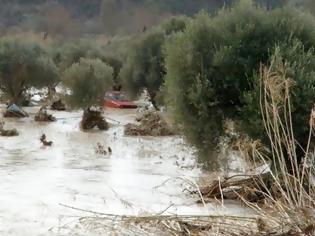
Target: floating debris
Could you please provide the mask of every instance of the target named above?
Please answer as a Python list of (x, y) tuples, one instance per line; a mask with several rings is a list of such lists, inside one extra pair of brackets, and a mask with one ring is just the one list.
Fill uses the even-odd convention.
[(98, 141), (95, 151), (95, 153), (100, 155), (104, 155), (111, 154), (112, 152), (111, 148), (109, 146), (107, 149), (108, 151), (105, 150), (105, 146), (100, 144)]
[(44, 146), (52, 146), (53, 142), (52, 141), (48, 141), (46, 140), (46, 136), (44, 133), (40, 138), (40, 140)]
[(35, 116), (35, 121), (42, 122), (52, 122), (56, 121), (56, 118), (52, 115), (47, 113), (47, 111), (46, 106), (42, 106), (38, 112)]
[(65, 111), (66, 110), (66, 106), (65, 105), (61, 100), (61, 99), (58, 100), (52, 103), (51, 108), (51, 110), (61, 111)]
[(174, 135), (174, 133), (167, 123), (163, 118), (158, 112), (146, 112), (140, 117), (135, 120), (140, 123), (138, 124), (127, 124), (124, 131), (125, 135), (134, 136), (165, 136)]

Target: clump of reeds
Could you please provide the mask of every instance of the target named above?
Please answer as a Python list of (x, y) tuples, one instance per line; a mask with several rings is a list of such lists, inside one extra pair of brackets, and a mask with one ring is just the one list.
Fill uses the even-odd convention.
[[(295, 138), (293, 128), (290, 94), (290, 90), (294, 85), (294, 81), (286, 74), (286, 65), (275, 56), (272, 61), (270, 66), (262, 66), (260, 72), (260, 105), (264, 127), (270, 143), (270, 153), (262, 152), (253, 145), (251, 151), (254, 156), (264, 162), (267, 154), (271, 158), (273, 167), (270, 171), (269, 184), (264, 181), (260, 181), (260, 185), (263, 188), (254, 190), (259, 191), (264, 195), (265, 203), (263, 206), (251, 203), (241, 196), (244, 202), (256, 210), (261, 216), (259, 219), (260, 225), (259, 229), (262, 233), (283, 235), (283, 233), (288, 233), (291, 235), (312, 235), (315, 233), (314, 186), (315, 182), (312, 182), (314, 171), (312, 163), (312, 159), (314, 155), (310, 150), (310, 145), (312, 133), (315, 127), (315, 108), (310, 113), (309, 132), (308, 143), (306, 147), (300, 147)], [(297, 151), (298, 148), (303, 148), (305, 153), (303, 157), (298, 156)]]

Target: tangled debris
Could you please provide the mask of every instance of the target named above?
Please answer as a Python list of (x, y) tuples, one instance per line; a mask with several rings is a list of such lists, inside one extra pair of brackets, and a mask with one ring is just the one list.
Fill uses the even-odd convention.
[(108, 147), (106, 152), (105, 147), (105, 146), (100, 144), (98, 141), (96, 148), (95, 149), (95, 153), (101, 155), (105, 155), (110, 154), (112, 153), (112, 149), (109, 147)]
[(53, 142), (52, 141), (48, 141), (46, 140), (46, 136), (44, 133), (40, 138), (41, 143), (45, 146), (52, 146)]
[(102, 115), (102, 111), (99, 109), (91, 109), (89, 108), (84, 111), (83, 117), (81, 121), (81, 128), (84, 130), (89, 130), (94, 128), (95, 127), (96, 127), (101, 130), (107, 130), (109, 127), (108, 123)]
[(61, 100), (61, 99), (58, 100), (52, 103), (51, 108), (51, 110), (61, 111), (65, 111), (66, 110), (66, 106), (65, 105)]
[(42, 106), (38, 112), (35, 116), (35, 121), (44, 122), (51, 122), (56, 121), (56, 118), (52, 115), (47, 113), (47, 111), (46, 106)]
[(167, 123), (163, 118), (158, 112), (146, 112), (140, 117), (135, 120), (139, 123), (137, 124), (127, 124), (125, 127), (124, 131), (125, 135), (134, 136), (166, 136), (173, 135), (174, 133), (171, 129)]
[(227, 199), (231, 200), (244, 199), (250, 202), (254, 203), (262, 201), (265, 197), (263, 190), (269, 185), (268, 180), (270, 176), (269, 172), (266, 173), (253, 175), (238, 175), (227, 177), (222, 180), (215, 180), (210, 184), (206, 186), (202, 187), (197, 191), (193, 191), (194, 194), (202, 194), (203, 200), (212, 199)]
[(117, 232), (120, 235), (181, 235), (185, 236), (192, 235), (198, 235), (202, 236), (213, 235), (223, 235), (230, 236), (243, 235), (247, 236), (254, 235), (264, 235), (259, 233), (258, 222), (257, 218), (251, 217), (223, 216), (210, 215), (208, 216), (201, 216), (195, 215), (191, 216), (187, 215), (183, 216), (179, 215), (162, 215), (158, 214), (154, 215), (148, 215), (132, 216), (107, 214), (86, 210), (64, 205), (61, 206), (91, 214), (93, 216), (81, 217), (75, 227), (76, 228), (85, 229), (87, 234), (95, 233), (98, 235), (106, 235), (110, 230), (115, 236)]
[(17, 130), (15, 129), (8, 130), (4, 129), (4, 124), (6, 123), (2, 121), (0, 123), (0, 136), (10, 137), (14, 136), (18, 136), (19, 134)]

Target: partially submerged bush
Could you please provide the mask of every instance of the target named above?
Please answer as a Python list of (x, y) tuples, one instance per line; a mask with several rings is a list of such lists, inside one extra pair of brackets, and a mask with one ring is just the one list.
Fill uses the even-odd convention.
[(66, 70), (63, 76), (63, 84), (71, 90), (71, 95), (67, 96), (66, 100), (72, 108), (88, 108), (92, 106), (97, 106), (102, 105), (104, 94), (106, 90), (110, 89), (113, 83), (113, 69), (98, 59), (89, 59), (81, 58), (79, 62), (74, 64)]
[(0, 41), (0, 87), (11, 103), (20, 103), (24, 94), (27, 89), (32, 87), (39, 88), (47, 87), (56, 82), (58, 78), (58, 69), (46, 51), (39, 44), (35, 43), (26, 42), (12, 38), (5, 38)]
[(88, 108), (89, 109), (84, 110), (83, 118), (82, 119), (81, 124), (81, 128), (84, 130), (89, 130), (95, 128), (93, 127), (97, 127), (100, 130), (107, 130), (109, 127), (108, 123), (102, 115), (102, 111)]
[[(83, 129), (89, 129), (95, 127), (94, 123), (97, 120), (98, 125), (101, 116), (101, 112), (100, 114), (91, 116), (92, 112), (90, 108), (93, 106), (98, 107), (103, 105), (103, 98), (106, 90), (110, 89), (113, 83), (113, 69), (98, 59), (87, 59), (81, 58), (79, 63), (73, 64), (70, 68), (65, 71), (63, 78), (63, 84), (71, 90), (71, 94), (66, 97), (66, 102), (67, 100), (69, 106), (73, 108), (81, 108), (85, 110), (82, 121), (81, 125)], [(100, 124), (99, 127), (101, 129), (107, 129), (107, 125)], [(91, 119), (90, 117), (94, 117), (96, 120)]]

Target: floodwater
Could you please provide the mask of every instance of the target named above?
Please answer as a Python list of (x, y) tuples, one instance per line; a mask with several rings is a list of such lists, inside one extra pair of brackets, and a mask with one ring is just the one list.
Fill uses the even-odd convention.
[[(123, 137), (123, 124), (134, 121), (136, 114), (131, 111), (106, 110), (106, 115), (111, 123), (111, 128), (107, 131), (82, 132), (79, 128), (81, 112), (53, 112), (58, 120), (52, 123), (38, 123), (34, 121), (32, 115), (39, 108), (28, 108), (31, 117), (20, 119), (5, 119), (6, 128), (16, 127), (21, 134), (16, 137), (0, 137), (0, 235), (32, 236), (39, 235), (68, 235), (63, 228), (75, 233), (75, 229), (70, 229), (77, 219), (76, 217), (85, 216), (87, 212), (74, 210), (63, 205), (110, 214), (127, 215), (155, 214), (166, 210), (164, 214), (196, 215), (225, 214), (245, 215), (247, 210), (235, 204), (227, 204), (224, 208), (219, 204), (209, 204), (205, 206), (196, 204), (196, 197), (188, 194), (184, 189), (189, 187), (188, 181), (197, 182), (200, 176), (204, 174), (196, 163), (193, 149), (189, 147), (181, 137), (177, 136), (171, 137), (155, 138)], [(96, 154), (95, 147), (98, 142), (107, 147), (111, 147), (112, 155), (104, 155)], [(49, 140), (53, 141), (53, 147), (43, 147), (38, 139), (44, 132)], [(76, 235), (86, 235), (76, 231)]]

